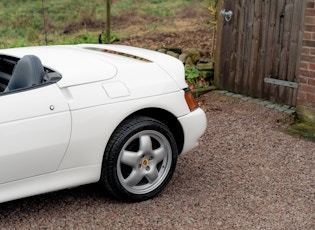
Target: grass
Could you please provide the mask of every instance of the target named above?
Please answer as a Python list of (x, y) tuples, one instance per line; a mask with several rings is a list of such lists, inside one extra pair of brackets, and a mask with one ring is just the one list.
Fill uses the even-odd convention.
[[(162, 17), (167, 17), (175, 14), (182, 10), (184, 6), (191, 5), (189, 4), (194, 4), (194, 0), (140, 0), (136, 1), (130, 0), (121, 0), (114, 4), (113, 5), (112, 15), (118, 15), (123, 13), (127, 10), (132, 10), (136, 12), (137, 14), (146, 16), (147, 15)], [(197, 4), (201, 4), (199, 3), (205, 1), (197, 1)], [(196, 0), (195, 3), (196, 5)]]
[[(44, 34), (44, 23), (42, 11), (42, 2), (39, 0), (36, 1), (30, 0), (18, 1), (1, 1), (0, 4), (1, 11), (0, 18), (0, 39), (1, 47), (9, 47), (33, 45), (42, 45), (45, 43)], [(67, 42), (76, 40), (80, 41), (85, 37), (81, 36), (83, 31), (78, 31), (78, 34), (72, 34), (69, 36), (64, 33), (66, 28), (73, 23), (81, 20), (87, 18), (95, 20), (99, 20), (103, 17), (105, 10), (101, 8), (103, 1), (99, 0), (98, 1), (78, 0), (74, 1), (68, 0), (45, 0), (45, 9), (46, 23), (51, 43), (69, 43)], [(82, 25), (82, 30), (84, 30), (84, 25)]]
[(311, 124), (303, 122), (296, 122), (296, 123), (290, 126), (287, 131), (288, 131), (289, 135), (290, 134), (304, 138), (305, 138), (314, 142), (315, 142), (315, 129), (314, 124)]
[[(94, 43), (98, 43), (98, 35), (105, 30), (106, 6), (106, 0), (44, 0), (44, 8), (47, 34), (49, 44), (53, 44)], [(0, 1), (0, 48), (14, 47), (36, 45), (45, 45), (45, 30), (43, 16), (42, 0), (16, 0), (14, 1)], [(133, 12), (134, 14), (149, 18), (156, 17), (165, 18), (173, 16), (188, 8), (194, 4), (200, 4), (200, 7), (206, 8), (212, 0), (118, 0), (114, 0), (111, 6), (111, 15), (116, 16), (123, 15), (129, 12)], [(135, 34), (131, 31), (117, 31), (118, 35), (127, 37)], [(146, 21), (147, 30), (153, 30), (158, 26)], [(112, 28), (112, 32), (115, 36), (115, 28)], [(159, 27), (164, 25), (158, 25)]]

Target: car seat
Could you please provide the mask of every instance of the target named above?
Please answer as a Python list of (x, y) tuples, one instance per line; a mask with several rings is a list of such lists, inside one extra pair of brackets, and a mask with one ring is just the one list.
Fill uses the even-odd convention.
[(4, 92), (12, 91), (13, 90), (31, 87), (42, 83), (45, 73), (44, 69), (40, 60), (37, 56), (31, 55), (26, 55), (20, 59), (17, 63), (13, 71), (12, 76)]

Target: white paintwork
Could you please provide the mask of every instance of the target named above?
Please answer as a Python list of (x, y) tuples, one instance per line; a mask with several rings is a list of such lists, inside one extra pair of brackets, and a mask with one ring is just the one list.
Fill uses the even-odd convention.
[(10, 182), (6, 184), (0, 184), (0, 201), (4, 202), (29, 196), (36, 195), (49, 192), (78, 186), (79, 185), (92, 183), (99, 180), (99, 176), (101, 169), (100, 165), (94, 165), (92, 166), (80, 167), (62, 171), (57, 171), (53, 173), (40, 175), (24, 179), (17, 181)]
[[(25, 91), (20, 93), (4, 95), (0, 97), (0, 106), (1, 110), (0, 115), (0, 138), (1, 142), (0, 161), (0, 184), (29, 177), (51, 172), (56, 171), (60, 164), (68, 146), (71, 128), (71, 120), (69, 108), (58, 87), (54, 84), (46, 87)], [(50, 110), (50, 106), (54, 106), (54, 110)]]
[(182, 155), (187, 152), (198, 146), (198, 140), (200, 136), (204, 133), (207, 125), (207, 122), (205, 114), (203, 110), (199, 108), (188, 114), (178, 118), (179, 122), (180, 122), (182, 127), (183, 127), (185, 139), (184, 142), (184, 146), (182, 151)]
[(108, 97), (112, 99), (116, 98), (125, 97), (130, 95), (130, 93), (128, 89), (124, 83), (120, 82), (110, 82), (103, 84), (103, 87)]
[[(161, 53), (145, 49), (135, 47), (119, 45), (106, 45), (106, 49), (114, 51), (128, 54), (144, 58), (153, 62), (160, 66), (163, 70), (167, 72), (176, 82), (178, 84), (179, 88), (182, 88), (187, 87), (185, 80), (182, 76), (184, 76), (184, 70), (183, 65), (181, 61), (168, 55)], [(84, 48), (93, 48), (104, 49), (104, 45), (94, 44), (80, 44), (82, 45), (77, 45)]]
[[(176, 116), (184, 131), (184, 145), (181, 155), (197, 146), (199, 137), (203, 134), (206, 126), (206, 120), (204, 112), (200, 109), (191, 112), (185, 102), (183, 89), (187, 87), (184, 78), (184, 69), (182, 63), (176, 59), (169, 56), (148, 50), (132, 47), (112, 45), (94, 45), (86, 44), (83, 45), (30, 47), (0, 50), (0, 54), (19, 57), (29, 54), (37, 55), (41, 59), (44, 66), (61, 73), (62, 79), (57, 83), (10, 94), (0, 93), (0, 138), (1, 142), (0, 163), (0, 203), (10, 200), (99, 181), (104, 149), (111, 135), (117, 126), (127, 117), (133, 113), (146, 108), (160, 108)], [(110, 53), (100, 52), (105, 49), (136, 56), (148, 60), (144, 61)]]
[[(124, 118), (135, 112), (147, 107), (162, 108), (171, 112), (178, 117), (183, 117), (187, 114), (186, 105), (183, 101), (183, 91), (169, 95), (162, 95), (158, 97), (146, 98), (130, 101), (125, 101), (92, 107), (89, 109), (78, 109), (72, 112), (73, 121), (73, 128), (69, 148), (61, 166), (60, 169), (66, 169), (91, 164), (96, 164), (101, 162), (105, 146), (113, 131)], [(196, 120), (195, 129), (199, 128), (200, 124), (204, 125), (203, 121), (200, 122)], [(187, 138), (188, 146), (191, 142), (194, 146), (197, 140), (192, 141)], [(91, 151), (91, 149), (94, 149), (96, 153), (92, 155), (86, 153)], [(188, 130), (187, 130), (187, 137), (189, 132)], [(90, 119), (86, 120), (88, 116)]]

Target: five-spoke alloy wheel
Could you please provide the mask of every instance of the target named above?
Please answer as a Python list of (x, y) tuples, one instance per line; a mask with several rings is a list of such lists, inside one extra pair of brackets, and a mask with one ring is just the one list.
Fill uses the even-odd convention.
[(141, 116), (128, 119), (117, 128), (110, 140), (105, 151), (102, 170), (101, 182), (110, 193), (121, 200), (132, 202), (150, 199), (163, 190), (171, 178), (176, 166), (178, 152), (176, 142), (171, 132), (166, 125), (157, 120), (150, 118)]

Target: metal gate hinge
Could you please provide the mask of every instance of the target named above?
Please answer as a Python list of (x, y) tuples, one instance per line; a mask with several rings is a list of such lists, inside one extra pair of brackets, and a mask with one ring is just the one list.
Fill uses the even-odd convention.
[(299, 84), (295, 82), (292, 82), (281, 80), (276, 79), (272, 78), (266, 78), (265, 77), (264, 82), (267, 83), (283, 86), (294, 88), (298, 88)]

